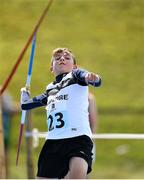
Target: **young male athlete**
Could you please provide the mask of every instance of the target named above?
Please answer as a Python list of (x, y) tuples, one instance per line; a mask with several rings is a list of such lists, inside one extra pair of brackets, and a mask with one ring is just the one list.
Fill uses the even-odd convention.
[(54, 74), (56, 76), (55, 80), (46, 87), (46, 92), (42, 94), (31, 99), (29, 97), (30, 92), (25, 89), (27, 88), (22, 88), (21, 93), (21, 106), (23, 110), (26, 110), (42, 106), (46, 106), (47, 116), (48, 131), (46, 140), (44, 145), (41, 151), (38, 162), (37, 178), (63, 178), (67, 177), (67, 173), (70, 179), (86, 179), (87, 173), (91, 173), (92, 157), (92, 150), (93, 144), (91, 140), (91, 135), (92, 135), (90, 127), (88, 109), (88, 85), (90, 84), (96, 87), (101, 85), (101, 79), (99, 75), (80, 69), (76, 68), (76, 61), (74, 56), (71, 51), (66, 48), (58, 48), (53, 51), (52, 56), (51, 67), (50, 69)]

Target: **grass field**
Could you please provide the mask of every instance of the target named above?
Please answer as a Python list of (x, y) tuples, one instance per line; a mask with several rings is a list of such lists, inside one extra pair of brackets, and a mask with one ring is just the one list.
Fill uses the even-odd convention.
[[(79, 65), (83, 68), (101, 74), (103, 81), (102, 87), (97, 89), (90, 87), (91, 92), (95, 95), (99, 112), (98, 133), (144, 133), (144, 95), (143, 91), (144, 85), (143, 71), (144, 61), (144, 53), (143, 49), (144, 41), (144, 0), (55, 0), (48, 14), (38, 32), (37, 37), (36, 51), (33, 69), (33, 74), (32, 78), (31, 91), (32, 96), (39, 94), (45, 90), (45, 86), (53, 79), (53, 75), (49, 71), (51, 52), (54, 48), (61, 46), (70, 48), (76, 56)], [(0, 70), (0, 84), (2, 84), (6, 78), (33, 29), (43, 10), (49, 1), (46, 0), (0, 0)], [(144, 141), (140, 140), (97, 140), (97, 157), (93, 167), (93, 171), (90, 178), (107, 178), (111, 179), (120, 178), (144, 178), (144, 156), (143, 152), (144, 146)], [(19, 165), (16, 169), (15, 162), (20, 120), (20, 114), (13, 118), (11, 129), (11, 137), (9, 153), (9, 178), (27, 178), (26, 167), (26, 154), (24, 138), (21, 152)], [(30, 47), (23, 59), (23, 60), (8, 87), (8, 91), (12, 94), (14, 100), (18, 102), (20, 97), (20, 88), (25, 85), (30, 51)], [(46, 131), (46, 119), (44, 111), (41, 113), (34, 109), (33, 114), (33, 126), (37, 128), (41, 131)], [(36, 172), (37, 159), (44, 140), (41, 139), (39, 147), (33, 150), (34, 167)]]

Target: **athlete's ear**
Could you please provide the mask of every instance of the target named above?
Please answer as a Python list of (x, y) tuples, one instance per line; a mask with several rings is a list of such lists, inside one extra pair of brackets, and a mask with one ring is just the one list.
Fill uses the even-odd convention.
[(73, 69), (77, 69), (77, 65), (75, 63), (73, 66)]
[(51, 72), (53, 72), (53, 66), (51, 66), (50, 69)]

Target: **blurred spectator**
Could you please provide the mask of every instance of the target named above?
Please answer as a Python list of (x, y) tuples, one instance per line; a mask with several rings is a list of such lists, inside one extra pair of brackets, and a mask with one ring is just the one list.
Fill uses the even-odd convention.
[(15, 103), (12, 98), (10, 94), (7, 92), (5, 92), (5, 93), (1, 95), (1, 103), (0, 101), (1, 105), (2, 117), (3, 130), (4, 134), (3, 133), (4, 141), (5, 156), (6, 172), (6, 177), (8, 177), (8, 153), (10, 137), (11, 122), (13, 115), (21, 111), (20, 109), (20, 105)]
[[(98, 115), (97, 110), (96, 103), (94, 95), (90, 92), (89, 93), (88, 99), (89, 101), (89, 110), (88, 108), (89, 114), (89, 121), (92, 133), (93, 134), (97, 133), (96, 132), (97, 126)], [(96, 156), (96, 144), (94, 139), (93, 142), (93, 151), (92, 149), (93, 157), (93, 163), (95, 162)], [(87, 179), (89, 179), (89, 176), (87, 176)]]
[(3, 124), (4, 136), (4, 140), (5, 150), (7, 150), (9, 143), (10, 132), (11, 120), (14, 114), (18, 113), (19, 111), (20, 113), (20, 105), (15, 103), (14, 101), (13, 103), (13, 100), (11, 96), (8, 92), (6, 92), (2, 95), (1, 96), (1, 102), (2, 116)]
[(89, 93), (89, 98), (88, 96), (89, 104), (89, 110), (88, 108), (89, 114), (89, 120), (92, 133), (95, 134), (96, 133), (97, 123), (97, 110), (95, 98), (93, 94), (91, 93)]

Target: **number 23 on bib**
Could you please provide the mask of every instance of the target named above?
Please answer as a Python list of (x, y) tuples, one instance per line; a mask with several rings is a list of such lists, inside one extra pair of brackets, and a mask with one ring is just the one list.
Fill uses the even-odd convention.
[(66, 130), (67, 127), (68, 129), (68, 116), (67, 112), (65, 108), (65, 103), (55, 103), (55, 99), (53, 102), (49, 104), (46, 108), (47, 112), (47, 120), (49, 134), (50, 133), (58, 134)]

